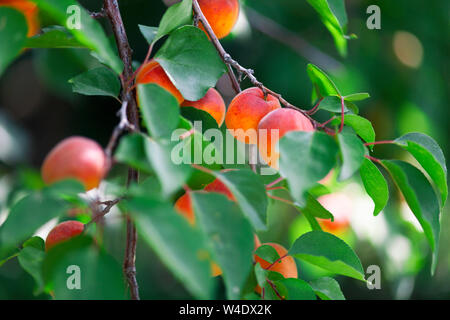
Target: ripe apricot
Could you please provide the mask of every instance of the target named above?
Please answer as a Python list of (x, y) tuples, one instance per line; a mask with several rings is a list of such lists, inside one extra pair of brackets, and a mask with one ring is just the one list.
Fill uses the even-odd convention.
[(350, 223), (350, 216), (353, 210), (353, 204), (352, 199), (343, 193), (333, 193), (322, 196), (317, 199), (322, 206), (332, 213), (334, 217), (334, 222), (329, 219), (318, 219), (319, 223), (323, 229), (325, 231), (333, 234), (338, 235), (344, 232), (349, 229)]
[(190, 101), (186, 100), (180, 105), (183, 107), (193, 107), (204, 111), (209, 113), (216, 121), (219, 127), (223, 124), (225, 118), (226, 108), (225, 103), (222, 97), (218, 91), (214, 88), (210, 88), (207, 92), (205, 96), (201, 99), (197, 101)]
[(22, 12), (26, 19), (28, 27), (28, 32), (27, 36), (30, 37), (36, 35), (40, 28), (38, 18), (38, 8), (36, 4), (30, 1), (24, 0), (0, 0), (0, 6), (5, 6), (10, 7)]
[(279, 139), (284, 136), (287, 132), (294, 131), (313, 131), (314, 128), (310, 120), (301, 113), (293, 109), (281, 108), (269, 113), (262, 118), (258, 125), (258, 147), (261, 155), (267, 164), (277, 169), (278, 165), (279, 152), (276, 149), (276, 145)]
[[(239, 14), (239, 0), (198, 0), (198, 3), (203, 13), (215, 34), (219, 39), (223, 38), (229, 34), (234, 26), (238, 18)], [(204, 30), (204, 26), (200, 23), (199, 25), (202, 30)]]
[[(269, 245), (273, 247), (277, 252), (280, 257), (279, 261), (274, 263), (270, 263), (264, 260), (255, 254), (254, 256), (255, 262), (260, 264), (262, 268), (268, 270), (277, 272), (281, 274), (286, 278), (297, 278), (298, 276), (297, 266), (293, 257), (287, 255), (288, 251), (282, 246), (276, 243), (264, 243), (260, 245)], [(259, 285), (254, 289), (259, 293), (261, 293), (261, 289)]]
[(66, 221), (59, 224), (52, 229), (47, 236), (45, 244), (46, 250), (48, 250), (60, 243), (68, 240), (82, 233), (84, 229), (84, 224), (78, 221)]
[(109, 167), (107, 158), (101, 146), (96, 142), (90, 139), (84, 137), (74, 136), (65, 139), (55, 146), (46, 157), (42, 166), (41, 171), (42, 177), (45, 183), (50, 184), (62, 180), (72, 178), (78, 180), (84, 184), (86, 191), (97, 187), (107, 172)]
[(264, 93), (260, 88), (252, 87), (241, 92), (232, 100), (226, 113), (225, 122), (227, 127), (232, 135), (239, 141), (249, 144), (257, 144), (257, 130), (258, 124), (262, 118), (270, 112), (280, 108), (281, 106), (277, 98), (269, 94), (265, 100), (264, 97)]
[(184, 100), (183, 96), (179, 91), (174, 85), (167, 74), (157, 61), (152, 59), (147, 63), (141, 67), (136, 77), (136, 84), (143, 84), (154, 83), (160, 86), (172, 94), (177, 100), (181, 104)]

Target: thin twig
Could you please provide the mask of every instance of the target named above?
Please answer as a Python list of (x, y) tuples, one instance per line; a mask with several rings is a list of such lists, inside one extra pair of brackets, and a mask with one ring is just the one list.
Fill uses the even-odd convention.
[(384, 144), (391, 144), (395, 142), (392, 140), (381, 140), (379, 141), (364, 143), (365, 146), (375, 145)]
[(381, 160), (377, 158), (367, 155), (365, 155), (366, 158), (374, 162), (379, 163), (381, 164)]
[[(128, 80), (133, 78), (132, 57), (132, 51), (126, 33), (120, 12), (117, 0), (104, 0), (103, 5), (105, 11), (110, 21), (114, 34), (120, 57), (124, 65), (124, 69), (121, 76), (122, 88), (122, 101), (127, 101), (127, 106), (124, 107), (127, 121), (137, 130), (139, 129), (139, 115), (134, 91), (129, 89), (133, 82)], [(137, 238), (137, 231), (134, 223), (128, 214), (126, 214), (127, 228), (127, 235), (125, 255), (123, 266), (124, 273), (129, 286), (131, 299), (135, 300), (139, 300), (139, 290), (136, 278), (136, 270), (135, 265)], [(129, 168), (128, 173), (127, 186), (134, 181), (138, 181), (139, 175), (136, 170)]]
[(278, 178), (272, 182), (266, 185), (266, 188), (269, 188), (275, 185), (284, 180), (284, 178), (282, 177), (280, 177)]

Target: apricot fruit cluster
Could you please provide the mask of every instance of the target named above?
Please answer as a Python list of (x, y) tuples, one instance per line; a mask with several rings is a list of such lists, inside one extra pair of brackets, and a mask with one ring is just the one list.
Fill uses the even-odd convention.
[(45, 158), (41, 169), (41, 173), (43, 180), (46, 184), (52, 184), (61, 180), (68, 179), (74, 179), (80, 181), (84, 186), (86, 190), (89, 190), (98, 187), (101, 181), (107, 173), (109, 166), (108, 160), (101, 146), (97, 142), (84, 137), (74, 136), (65, 139), (56, 145)]
[(56, 245), (66, 241), (74, 237), (79, 235), (83, 232), (84, 228), (84, 224), (78, 221), (66, 221), (57, 225), (51, 230), (47, 236), (45, 243), (45, 247), (47, 251), (54, 247)]

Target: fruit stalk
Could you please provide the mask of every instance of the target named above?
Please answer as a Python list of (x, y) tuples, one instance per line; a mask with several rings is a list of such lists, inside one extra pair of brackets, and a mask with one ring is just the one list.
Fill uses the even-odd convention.
[[(121, 94), (122, 100), (128, 104), (126, 111), (127, 118), (130, 124), (137, 129), (139, 128), (139, 115), (135, 95), (132, 89), (133, 82), (128, 80), (133, 77), (132, 58), (132, 51), (126, 33), (120, 12), (117, 0), (104, 0), (103, 6), (107, 16), (112, 26), (120, 57), (123, 62), (124, 66), (123, 72), (121, 77), (122, 87), (122, 92)], [(137, 234), (135, 225), (129, 215), (127, 215), (127, 238), (124, 262), (123, 267), (124, 273), (130, 288), (130, 295), (132, 300), (139, 300), (139, 293), (138, 284), (136, 278), (136, 273), (135, 262), (136, 254)], [(137, 171), (130, 168), (128, 172), (128, 176), (127, 185), (134, 181), (138, 181), (139, 175)]]

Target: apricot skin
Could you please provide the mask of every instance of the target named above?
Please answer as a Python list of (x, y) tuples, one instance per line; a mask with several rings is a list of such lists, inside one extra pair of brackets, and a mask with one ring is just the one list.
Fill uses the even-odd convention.
[(26, 19), (28, 27), (28, 32), (26, 36), (31, 37), (37, 34), (39, 30), (40, 25), (38, 19), (38, 8), (36, 4), (30, 1), (22, 0), (0, 0), (0, 7), (3, 6), (10, 7), (22, 12)]
[(180, 105), (184, 100), (183, 96), (179, 91), (174, 85), (164, 70), (157, 61), (151, 59), (148, 63), (142, 66), (136, 77), (136, 84), (143, 84), (154, 83), (160, 86), (172, 94), (177, 100)]
[(320, 224), (324, 231), (337, 235), (339, 235), (348, 230), (350, 226), (350, 216), (353, 210), (353, 204), (351, 199), (346, 195), (342, 193), (334, 193), (330, 194), (324, 195), (317, 199), (321, 205), (333, 214), (334, 222), (329, 219), (318, 219), (319, 224)]
[(49, 233), (46, 239), (45, 245), (47, 251), (56, 245), (60, 243), (68, 240), (82, 233), (84, 229), (84, 224), (78, 221), (66, 221), (59, 224), (52, 229)]
[[(309, 119), (299, 112), (292, 109), (282, 108), (273, 111), (264, 116), (258, 124), (258, 145), (261, 156), (269, 165), (275, 168), (278, 168), (278, 162), (279, 154), (275, 149), (275, 145), (271, 145), (275, 143), (284, 136), (287, 132), (294, 131), (314, 131), (314, 127)], [(278, 130), (278, 139), (274, 136), (272, 136), (272, 130)], [(266, 135), (261, 132), (265, 129)]]
[(97, 188), (101, 181), (106, 174), (109, 166), (105, 153), (98, 143), (90, 139), (82, 137), (74, 136), (65, 139), (55, 146), (46, 157), (42, 166), (41, 171), (42, 177), (45, 183), (51, 184), (61, 180), (72, 178), (82, 182), (86, 190)]
[(207, 92), (205, 96), (201, 99), (197, 101), (191, 101), (185, 100), (181, 105), (181, 107), (193, 107), (204, 111), (210, 114), (216, 121), (219, 127), (223, 124), (225, 118), (226, 108), (225, 103), (222, 97), (218, 91), (214, 88), (210, 88)]
[[(286, 278), (297, 278), (298, 274), (297, 267), (294, 258), (291, 256), (285, 256), (288, 252), (284, 247), (276, 243), (264, 243), (260, 245), (269, 245), (273, 247), (277, 252), (281, 259), (281, 261), (274, 264), (268, 262), (264, 260), (255, 254), (254, 256), (255, 262), (260, 264), (262, 268), (268, 270), (277, 272), (281, 274)], [(259, 285), (254, 289), (259, 293), (261, 293), (261, 289)]]
[[(215, 34), (219, 39), (223, 38), (229, 34), (234, 26), (238, 18), (239, 14), (239, 0), (198, 0), (199, 5), (203, 13)], [(200, 22), (200, 28), (204, 30), (203, 26)]]
[(258, 124), (262, 118), (270, 112), (280, 108), (281, 106), (277, 98), (271, 95), (267, 95), (267, 100), (264, 99), (264, 95), (261, 89), (256, 87), (252, 87), (240, 92), (231, 102), (227, 111), (225, 119), (226, 126), (230, 130), (236, 130), (241, 129), (245, 131), (254, 129), (255, 137), (250, 137), (238, 132), (231, 132), (237, 140), (249, 144), (256, 144), (257, 140), (256, 135)]

